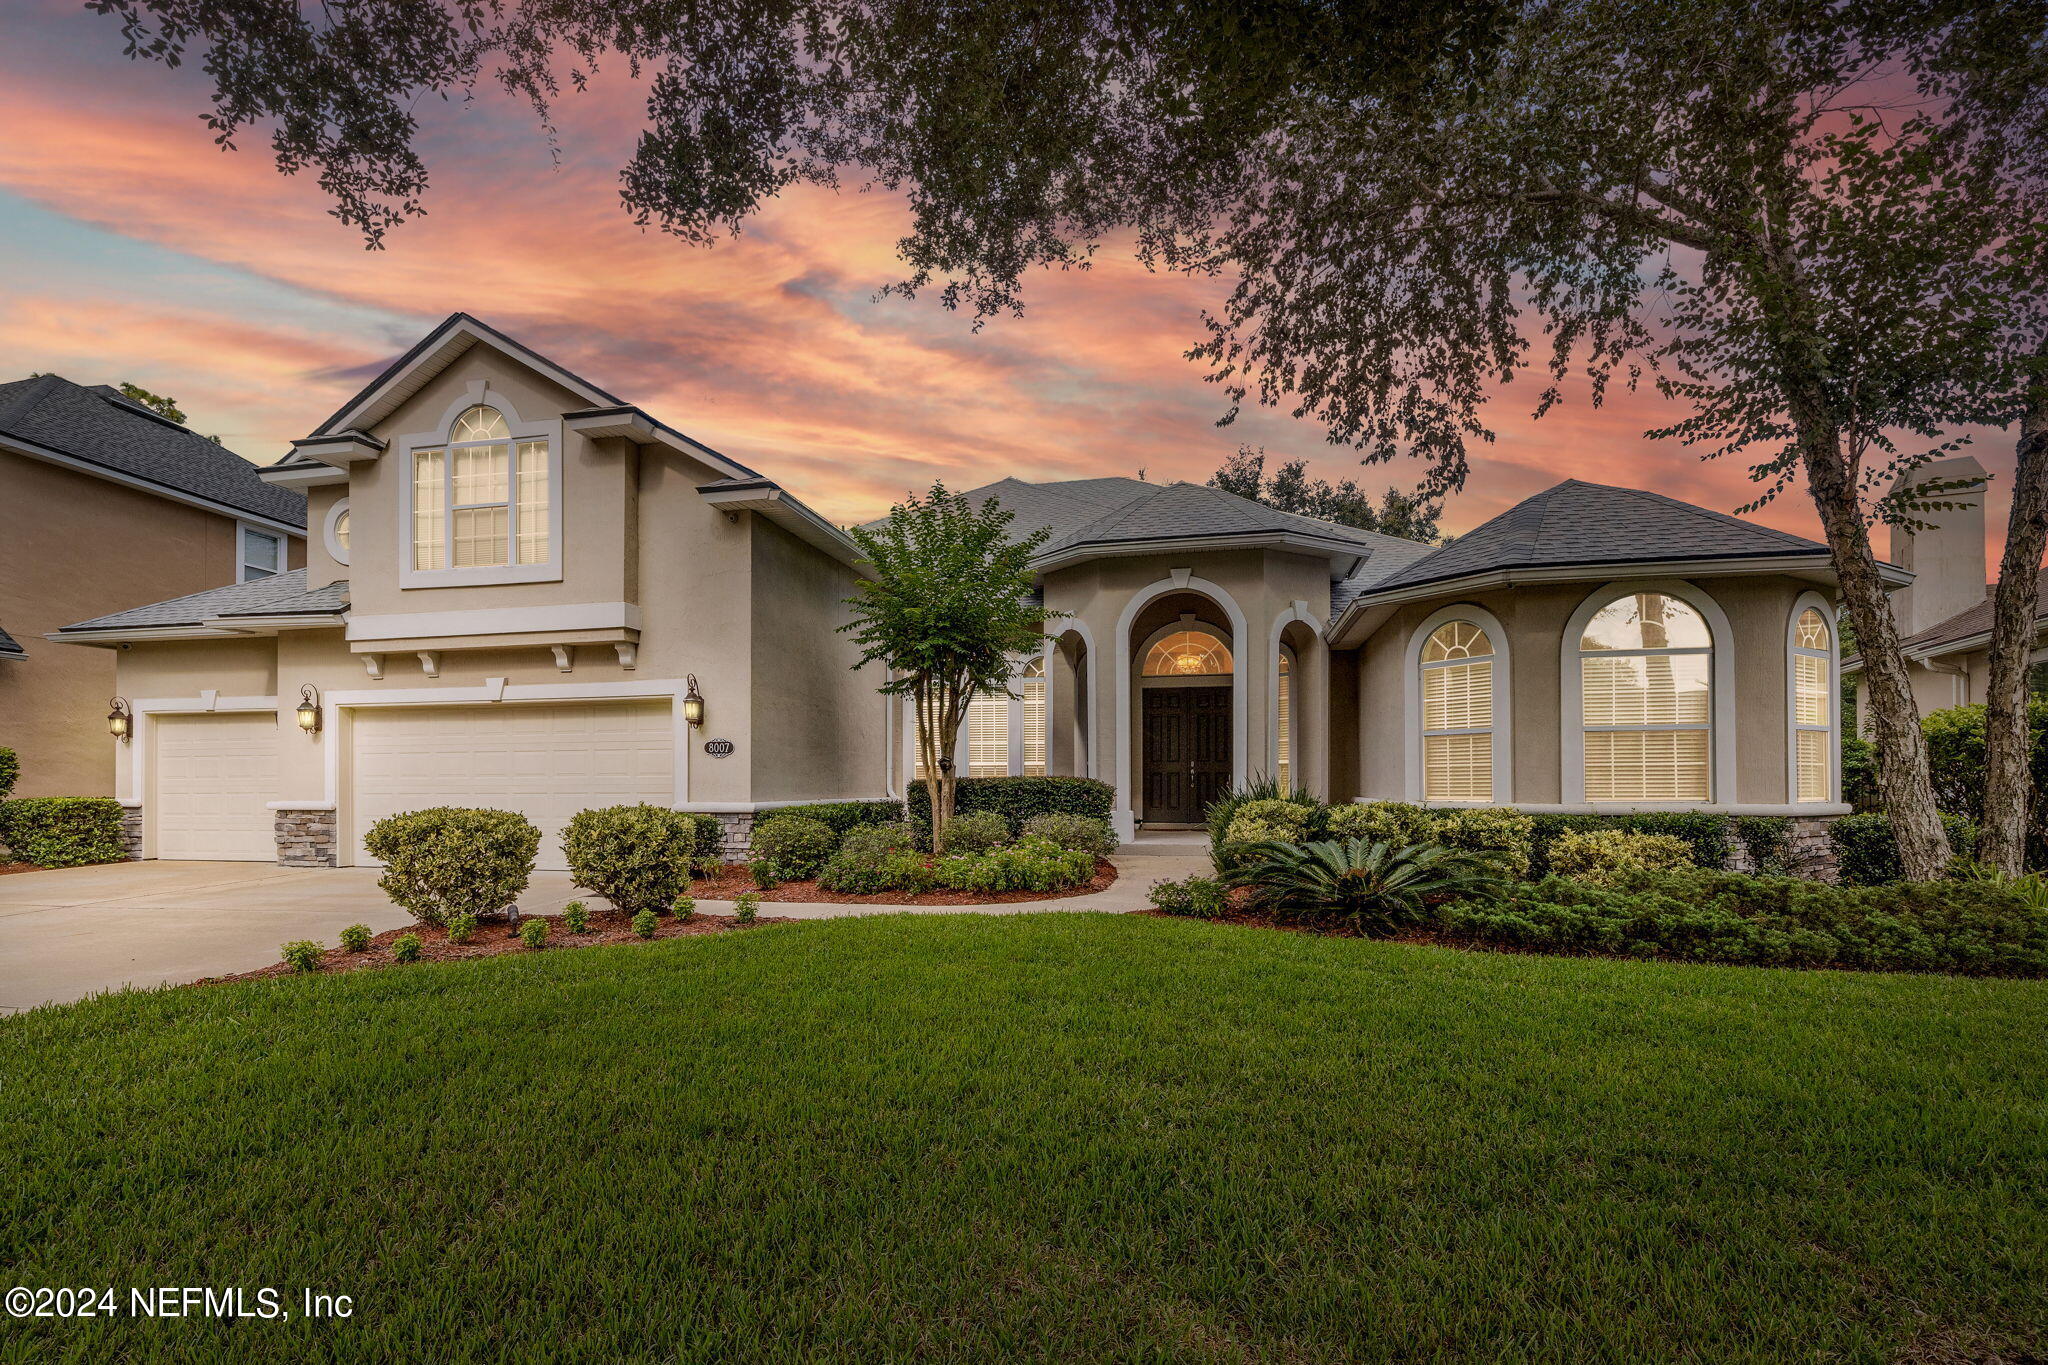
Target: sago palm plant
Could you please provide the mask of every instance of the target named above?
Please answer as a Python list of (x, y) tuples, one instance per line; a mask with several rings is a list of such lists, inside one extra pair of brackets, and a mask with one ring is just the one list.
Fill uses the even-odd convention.
[(1346, 922), (1363, 936), (1381, 937), (1423, 920), (1431, 901), (1458, 898), (1494, 898), (1504, 886), (1497, 868), (1482, 856), (1436, 845), (1399, 845), (1357, 839), (1300, 844), (1264, 843), (1246, 848), (1247, 861), (1229, 875), (1234, 884), (1251, 887), (1254, 907), (1305, 920)]

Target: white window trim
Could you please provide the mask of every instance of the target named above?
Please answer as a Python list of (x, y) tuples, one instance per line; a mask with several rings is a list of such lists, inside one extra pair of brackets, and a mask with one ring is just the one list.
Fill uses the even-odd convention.
[[(350, 550), (340, 545), (338, 537), (338, 527), (341, 517), (349, 511), (350, 501), (347, 497), (336, 502), (326, 515), (323, 527), (323, 541), (329, 556), (339, 565), (348, 566), (350, 562)], [(409, 538), (406, 548), (409, 556), (411, 548)]]
[[(1044, 708), (1046, 722), (1045, 747), (1047, 774), (1051, 774), (1051, 669), (1048, 655), (1032, 655), (1013, 658), (1007, 684), (1006, 759), (1004, 776), (1024, 776), (1024, 708), (1023, 687), (1029, 667), (1039, 663), (1044, 670), (1040, 678), (1046, 689)], [(902, 718), (901, 752), (908, 786), (916, 786), (924, 780), (917, 776), (918, 748), (914, 698), (905, 697), (896, 711)], [(955, 777), (964, 779), (971, 774), (971, 720), (963, 715), (953, 755)]]
[[(1841, 802), (1840, 628), (1837, 612), (1822, 594), (1808, 590), (1796, 597), (1787, 620), (1785, 657), (1787, 722), (1786, 739), (1787, 803), (1810, 811)], [(1828, 794), (1822, 801), (1800, 801), (1798, 774), (1798, 735), (1801, 730), (1820, 728), (1801, 725), (1797, 718), (1797, 693), (1796, 658), (1803, 653), (1811, 655), (1819, 651), (1803, 650), (1796, 643), (1799, 619), (1807, 609), (1818, 610), (1829, 630), (1826, 734), (1830, 737), (1826, 747), (1829, 766)]]
[[(235, 538), (235, 582), (239, 584), (258, 581), (284, 573), (289, 569), (289, 538), (265, 527), (244, 521), (238, 521)], [(244, 543), (251, 534), (275, 541), (277, 545), (276, 568), (258, 578), (247, 577), (248, 566)]]
[[(1734, 712), (1734, 638), (1725, 613), (1710, 595), (1682, 579), (1614, 580), (1586, 597), (1567, 623), (1560, 645), (1560, 716), (1562, 805), (1588, 805), (1596, 811), (1635, 811), (1724, 809), (1734, 804), (1736, 776), (1736, 736)], [(1583, 701), (1579, 643), (1593, 616), (1617, 598), (1638, 593), (1653, 593), (1674, 597), (1695, 608), (1707, 625), (1710, 637), (1710, 783), (1709, 800), (1662, 802), (1624, 801), (1588, 803), (1585, 795)], [(1697, 726), (1632, 728), (1693, 729)]]
[[(1306, 600), (1295, 600), (1275, 616), (1269, 638), (1266, 717), (1267, 751), (1277, 777), (1279, 749), (1279, 654), (1284, 647), (1291, 661), (1290, 734), (1290, 779), (1295, 790), (1309, 791), (1311, 775), (1319, 786), (1326, 783), (1327, 772), (1319, 762), (1312, 775), (1308, 764), (1313, 750), (1303, 744), (1304, 661), (1300, 651), (1282, 643), (1286, 628), (1297, 621), (1305, 626), (1312, 646), (1321, 646), (1324, 625), (1308, 612)], [(1318, 668), (1326, 666), (1327, 650), (1315, 656)], [(1327, 704), (1319, 702), (1314, 709), (1318, 715), (1327, 715)]]
[[(1512, 712), (1513, 708), (1512, 667), (1508, 635), (1498, 618), (1477, 604), (1462, 603), (1444, 607), (1424, 618), (1410, 634), (1405, 656), (1403, 726), (1405, 741), (1405, 798), (1411, 803), (1447, 808), (1514, 804)], [(1449, 622), (1464, 621), (1484, 629), (1493, 648), (1493, 762), (1491, 803), (1426, 801), (1424, 795), (1422, 724), (1421, 653), (1432, 633)]]
[(1133, 700), (1141, 658), (1134, 661), (1130, 638), (1138, 616), (1149, 603), (1169, 594), (1184, 593), (1204, 597), (1222, 610), (1228, 623), (1236, 673), (1232, 679), (1232, 784), (1245, 784), (1249, 727), (1249, 688), (1243, 684), (1235, 659), (1241, 643), (1249, 638), (1248, 618), (1231, 594), (1219, 584), (1183, 570), (1170, 570), (1168, 576), (1134, 591), (1120, 613), (1111, 636), (1114, 674), (1113, 706), (1114, 748), (1106, 768), (1118, 792), (1113, 817), (1118, 836), (1126, 841), (1135, 837), (1139, 758), (1134, 752)]
[[(465, 394), (449, 405), (435, 431), (400, 436), (394, 444), (399, 488), (400, 589), (560, 581), (563, 576), (563, 470), (567, 459), (561, 420), (524, 421), (506, 395), (492, 390), (486, 381), (471, 381)], [(548, 479), (549, 558), (545, 563), (425, 570), (415, 568), (413, 509), (415, 480), (414, 451), (421, 448), (446, 447), (456, 418), (478, 404), (493, 407), (505, 418), (508, 428), (508, 483), (513, 511), (507, 535), (516, 546), (517, 446), (521, 440), (546, 440), (549, 446)], [(452, 530), (443, 532), (449, 558), (454, 556)], [(452, 520), (452, 501), (443, 511)]]

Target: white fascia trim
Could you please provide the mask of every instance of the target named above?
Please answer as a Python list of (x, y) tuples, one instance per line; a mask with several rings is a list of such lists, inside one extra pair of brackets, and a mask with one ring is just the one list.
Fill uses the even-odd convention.
[(1463, 603), (1443, 607), (1419, 623), (1410, 636), (1404, 655), (1404, 707), (1400, 719), (1404, 733), (1404, 788), (1408, 802), (1429, 805), (1482, 805), (1486, 803), (1431, 803), (1423, 797), (1421, 665), (1420, 654), (1431, 633), (1450, 621), (1467, 621), (1485, 630), (1493, 647), (1494, 676), (1492, 804), (1504, 806), (1513, 802), (1513, 698), (1511, 645), (1509, 635), (1496, 616), (1475, 604)]
[(1336, 538), (1323, 538), (1300, 533), (1276, 531), (1089, 543), (1053, 550), (1031, 562), (1033, 572), (1046, 573), (1076, 562), (1100, 558), (1160, 554), (1195, 553), (1274, 548), (1292, 549), (1338, 562), (1364, 560), (1368, 548)]
[(623, 438), (639, 445), (654, 444), (656, 426), (644, 412), (629, 405), (607, 407), (594, 412), (565, 414), (564, 422), (567, 429), (591, 439)]
[(576, 604), (553, 607), (514, 607), (370, 615), (352, 614), (347, 621), (347, 639), (380, 641), (485, 635), (541, 635), (570, 631), (639, 630), (642, 618), (640, 606), (626, 602)]
[(301, 488), (348, 483), (349, 476), (346, 471), (328, 466), (309, 468), (293, 468), (281, 470), (266, 468), (259, 471), (259, 477), (265, 482), (276, 486)]
[(343, 626), (346, 618), (340, 613), (322, 613), (318, 614), (284, 614), (268, 616), (245, 616), (208, 618), (204, 624), (206, 628), (233, 634), (267, 634), (289, 629), (331, 629)]
[[(1735, 637), (1724, 611), (1710, 594), (1682, 579), (1631, 579), (1607, 582), (1586, 597), (1568, 620), (1560, 645), (1560, 722), (1561, 790), (1564, 807), (1584, 806), (1584, 741), (1582, 679), (1579, 644), (1587, 625), (1602, 608), (1620, 597), (1646, 592), (1679, 598), (1700, 612), (1710, 631), (1711, 687), (1710, 792), (1719, 801), (1736, 788)], [(1663, 803), (1630, 809), (1707, 809), (1698, 803)]]
[(849, 536), (779, 486), (765, 484), (760, 486), (699, 492), (706, 503), (729, 511), (746, 510), (765, 516), (792, 534), (840, 561), (852, 565), (859, 565), (861, 552)]
[[(1830, 556), (1820, 554), (1761, 559), (1683, 560), (1622, 564), (1572, 565), (1496, 570), (1378, 593), (1370, 589), (1353, 601), (1326, 633), (1333, 646), (1350, 647), (1343, 638), (1359, 616), (1376, 607), (1389, 607), (1451, 594), (1463, 594), (1495, 588), (1577, 581), (1597, 581), (1603, 574), (1625, 572), (1633, 576), (1760, 576), (1832, 568)], [(1895, 588), (1910, 583), (1912, 572), (1881, 564), (1880, 575)]]
[(358, 432), (346, 431), (329, 437), (308, 438), (293, 442), (293, 450), (296, 455), (330, 464), (347, 464), (377, 460), (387, 449), (387, 444)]
[[(404, 367), (384, 375), (356, 397), (349, 407), (321, 427), (309, 440), (376, 425), (374, 420), (364, 420), (364, 415), (375, 408), (386, 394), (401, 387), (417, 370), (431, 363), (438, 374), (476, 343), (483, 342), (580, 397), (588, 407), (616, 407), (618, 399), (591, 386), (515, 340), (466, 317), (457, 319), (435, 347), (421, 349)], [(417, 391), (417, 385), (403, 393), (399, 401)]]
[(653, 443), (664, 445), (681, 452), (730, 478), (752, 480), (763, 476), (738, 464), (685, 435), (649, 418), (653, 426)]
[(307, 536), (305, 529), (145, 479), (109, 469), (15, 437), (8, 437), (0, 447), (31, 458), (93, 476), (115, 484), (143, 491), (172, 501), (229, 517), (270, 532), (302, 540)]
[(44, 638), (60, 643), (100, 647), (115, 647), (123, 643), (169, 640), (234, 638), (247, 636), (249, 632), (221, 629), (200, 625), (118, 628), (85, 632), (68, 632), (62, 631), (47, 633)]
[[(1516, 802), (1510, 807), (1517, 812), (1531, 814), (1617, 815), (1663, 813), (1695, 813), (1739, 816), (1832, 817), (1853, 814), (1853, 806), (1841, 803), (1811, 803), (1795, 805), (1755, 803), (1717, 804), (1681, 803), (1545, 803)], [(1497, 809), (1506, 807), (1478, 803), (1418, 802), (1428, 809)], [(1383, 797), (1359, 796), (1352, 799), (1359, 804), (1372, 804), (1388, 799)]]

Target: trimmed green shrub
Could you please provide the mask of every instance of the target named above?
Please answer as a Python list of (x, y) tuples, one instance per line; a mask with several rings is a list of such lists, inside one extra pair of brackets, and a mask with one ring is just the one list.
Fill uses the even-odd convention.
[(519, 929), (519, 936), (523, 944), (530, 950), (539, 950), (545, 946), (550, 936), (550, 925), (548, 921), (536, 915), (522, 920)]
[(830, 825), (811, 818), (778, 813), (755, 825), (751, 841), (751, 853), (756, 860), (770, 862), (780, 878), (792, 880), (811, 879), (839, 847), (840, 838)]
[[(1069, 813), (1108, 819), (1114, 804), (1114, 789), (1103, 782), (1077, 777), (1007, 777), (962, 778), (956, 785), (955, 816), (976, 811), (997, 811), (1013, 829), (1033, 816), (1048, 813)], [(931, 827), (929, 795), (921, 782), (910, 787), (907, 803), (910, 821), (925, 829)]]
[(114, 799), (87, 797), (36, 797), (0, 801), (0, 844), (5, 844), (14, 858), (45, 868), (60, 868), (120, 861), (127, 857), (122, 840), (122, 807)]
[(1840, 888), (1806, 880), (1695, 870), (1625, 873), (1611, 887), (1560, 877), (1521, 885), (1500, 903), (1457, 902), (1440, 908), (1439, 924), (1449, 937), (1474, 944), (1565, 953), (1594, 953), (1701, 962), (2011, 976), (2048, 976), (2048, 916), (2010, 883), (1983, 879)]
[(1391, 844), (1408, 844), (1424, 841), (1424, 832), (1433, 822), (1434, 813), (1414, 804), (1394, 801), (1378, 801), (1330, 806), (1324, 814), (1326, 832), (1331, 839), (1342, 840), (1358, 839)]
[(984, 809), (956, 815), (945, 830), (945, 852), (952, 854), (973, 854), (984, 853), (1008, 842), (1011, 837), (1011, 827), (1000, 812)]
[(1239, 805), (1225, 831), (1225, 842), (1233, 844), (1268, 842), (1299, 842), (1309, 835), (1311, 808), (1286, 799), (1259, 799)]
[(589, 931), (589, 910), (587, 904), (579, 899), (568, 903), (564, 908), (563, 915), (565, 926), (570, 933), (581, 934)]
[(578, 811), (562, 833), (562, 847), (575, 886), (604, 897), (620, 912), (633, 915), (644, 909), (662, 909), (687, 890), (699, 853), (705, 820), (715, 827), (715, 819), (644, 803)]
[(1118, 841), (1108, 821), (1099, 818), (1062, 813), (1049, 813), (1028, 819), (1019, 831), (1021, 837), (1046, 839), (1060, 848), (1106, 858), (1118, 848)]
[(888, 891), (916, 893), (933, 889), (939, 884), (937, 861), (932, 855), (911, 850), (871, 853), (843, 848), (827, 865), (818, 878), (819, 885), (825, 889), (844, 894), (876, 894)]
[(684, 812), (695, 831), (694, 856), (702, 863), (707, 861), (715, 868), (723, 865), (724, 827), (714, 815), (701, 812)]
[(1283, 792), (1274, 778), (1258, 778), (1241, 786), (1228, 789), (1204, 810), (1204, 821), (1214, 850), (1222, 850), (1229, 841), (1227, 837), (1229, 826), (1244, 806), (1255, 802), (1280, 801), (1300, 807), (1304, 812), (1311, 833), (1320, 832), (1317, 826), (1322, 807), (1313, 798)]
[(339, 944), (344, 951), (351, 953), (360, 953), (366, 951), (372, 941), (373, 933), (366, 924), (356, 923), (345, 927), (339, 934)]
[(742, 893), (734, 902), (734, 921), (740, 925), (751, 925), (756, 921), (758, 913), (759, 897), (752, 893)]
[(1548, 852), (1552, 874), (1610, 885), (1623, 873), (1643, 870), (1666, 871), (1693, 866), (1690, 846), (1675, 836), (1620, 829), (1565, 830), (1551, 845)]
[(466, 913), (482, 917), (500, 912), (528, 886), (540, 839), (539, 831), (520, 814), (499, 810), (440, 807), (396, 814), (376, 822), (364, 837), (365, 848), (387, 866), (379, 885), (393, 901), (425, 924), (442, 924), (451, 914)]
[[(1828, 831), (1835, 847), (1839, 874), (1842, 881), (1850, 885), (1873, 886), (1900, 881), (1905, 875), (1888, 818), (1878, 814), (1855, 814), (1831, 820)], [(1942, 815), (1953, 856), (1968, 860), (1975, 852), (1977, 830), (1975, 824), (1961, 815)]]
[(1225, 883), (1218, 879), (1198, 876), (1192, 876), (1182, 881), (1158, 881), (1152, 884), (1148, 893), (1151, 904), (1165, 914), (1203, 919), (1217, 919), (1228, 911)]
[(1431, 811), (1421, 836), (1422, 841), (1483, 856), (1501, 872), (1516, 880), (1526, 875), (1533, 860), (1533, 818), (1510, 808), (1477, 808)]
[(842, 835), (857, 826), (900, 823), (906, 819), (905, 807), (901, 802), (885, 800), (859, 800), (854, 801), (807, 803), (776, 808), (769, 818), (805, 818), (822, 822), (835, 833)]
[(781, 881), (776, 864), (765, 859), (756, 859), (748, 864), (749, 876), (758, 890), (771, 890), (779, 886)]
[(1674, 837), (1683, 840), (1690, 849), (1693, 864), (1706, 868), (1721, 868), (1727, 865), (1734, 835), (1729, 816), (1707, 812), (1654, 812), (1635, 814), (1600, 815), (1584, 814), (1538, 814), (1532, 816), (1531, 876), (1540, 877), (1550, 872), (1549, 847), (1566, 831), (1616, 829)]
[(393, 958), (396, 962), (405, 963), (415, 962), (420, 959), (422, 950), (421, 940), (416, 933), (406, 933), (393, 940), (390, 946)]
[(4, 801), (9, 797), (18, 780), (20, 769), (18, 757), (15, 750), (0, 745), (0, 801)]
[(1087, 883), (1095, 873), (1095, 858), (1089, 853), (1064, 850), (1047, 840), (1032, 838), (982, 853), (950, 855), (938, 861), (938, 883), (948, 889), (991, 893), (1024, 891), (1049, 892)]
[(281, 960), (297, 973), (313, 973), (319, 970), (324, 949), (319, 942), (308, 940), (287, 941), (281, 945)]
[(643, 939), (651, 939), (655, 934), (658, 922), (656, 915), (650, 910), (642, 910), (634, 915), (631, 921), (631, 928), (636, 935)]
[(839, 852), (853, 857), (878, 859), (890, 853), (912, 851), (918, 846), (917, 832), (906, 823), (859, 826), (847, 831), (842, 838)]
[(693, 897), (686, 895), (680, 895), (675, 898), (669, 908), (678, 921), (688, 923), (696, 917), (696, 902)]
[(1842, 799), (1860, 813), (1874, 811), (1878, 808), (1877, 765), (1875, 746), (1868, 741), (1846, 733), (1841, 742)]
[(466, 913), (458, 913), (448, 917), (446, 924), (447, 941), (451, 944), (460, 946), (469, 943), (474, 937), (478, 920), (474, 915)]

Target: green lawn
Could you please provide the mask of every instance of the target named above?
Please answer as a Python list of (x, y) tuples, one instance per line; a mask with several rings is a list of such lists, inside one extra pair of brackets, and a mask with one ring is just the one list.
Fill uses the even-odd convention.
[(659, 943), (126, 997), (0, 1020), (0, 1252), (10, 1284), (310, 1286), (355, 1296), (349, 1321), (0, 1323), (0, 1360), (1169, 1361), (1977, 1361), (2034, 1359), (2048, 1344), (2047, 983), (1728, 969), (1461, 953), (1131, 917), (1040, 915), (845, 920)]

